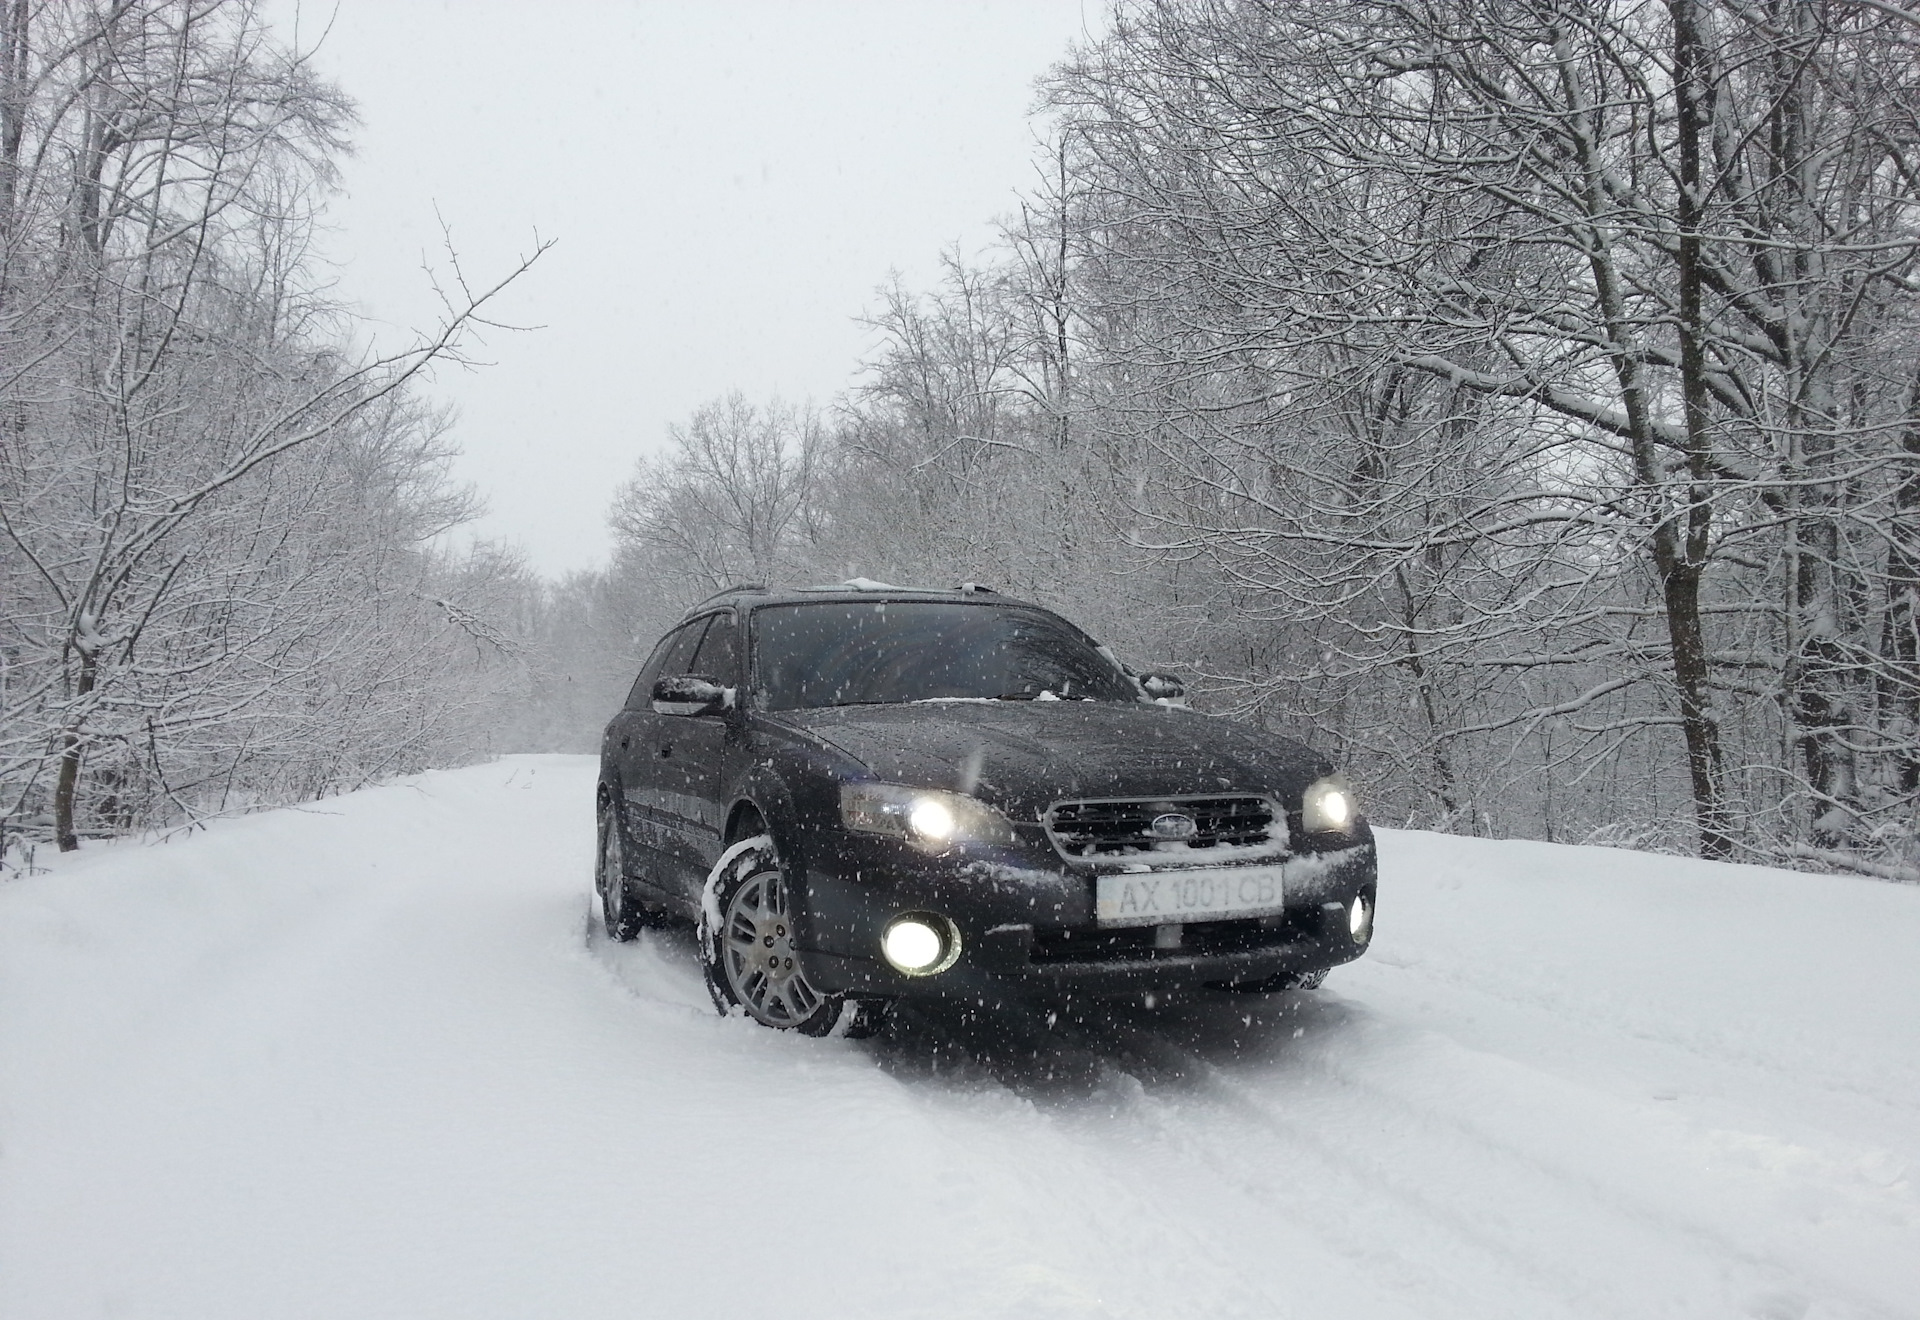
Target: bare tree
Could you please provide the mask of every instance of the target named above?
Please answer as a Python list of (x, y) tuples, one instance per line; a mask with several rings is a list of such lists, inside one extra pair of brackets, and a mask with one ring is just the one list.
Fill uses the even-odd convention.
[[(468, 508), (443, 480), (437, 424), (406, 401), (407, 385), (427, 363), (454, 355), (498, 288), (474, 292), (455, 276), (444, 324), (399, 353), (351, 358), (336, 347), (346, 330), (313, 291), (309, 238), (352, 112), (344, 97), (312, 75), (302, 55), (275, 44), (248, 2), (71, 1), (0, 9), (0, 529), (9, 679), (0, 718), (0, 775), (9, 816), (45, 796), (59, 846), (77, 845), (83, 769), (96, 748), (103, 827), (126, 828), (128, 765), (144, 763), (174, 808), (196, 810), (167, 761), (192, 730), (257, 728), (329, 683), (391, 690), (394, 672), (371, 672), (365, 634), (326, 593), (373, 572), (380, 592), (356, 597), (361, 618), (433, 573), (424, 543)], [(228, 749), (223, 801), (261, 748), (251, 733)], [(360, 482), (358, 503), (340, 501), (339, 481)], [(407, 679), (419, 693), (432, 678), (416, 669)], [(188, 778), (210, 784), (203, 763)]]
[[(1676, 728), (1701, 849), (1712, 856), (1808, 830), (1813, 841), (1870, 838), (1858, 757), (1890, 745), (1870, 702), (1882, 570), (1843, 543), (1880, 519), (1909, 407), (1887, 368), (1912, 313), (1914, 30), (1880, 7), (1856, 4), (1467, 3), (1123, 5), (1110, 39), (1059, 72), (1054, 95), (1083, 147), (1108, 375), (1133, 385), (1115, 421), (1180, 476), (1156, 507), (1175, 532), (1165, 547), (1241, 568), (1257, 613), (1396, 641), (1421, 711), (1443, 659), (1471, 703), (1434, 722), (1435, 746), (1565, 724), (1594, 756), (1619, 752), (1619, 736)], [(1418, 441), (1379, 448), (1352, 442), (1385, 424)], [(1912, 817), (1912, 795), (1882, 801), (1881, 825)], [(1772, 752), (1798, 746), (1799, 769)]]
[(686, 424), (669, 427), (670, 451), (658, 459), (643, 459), (615, 499), (610, 519), (617, 538), (624, 545), (652, 553), (674, 581), (671, 589), (691, 597), (737, 581), (768, 581), (783, 575), (815, 533), (816, 498), (823, 444), (820, 422), (810, 409), (798, 409), (775, 401), (761, 407), (737, 392), (698, 408)]

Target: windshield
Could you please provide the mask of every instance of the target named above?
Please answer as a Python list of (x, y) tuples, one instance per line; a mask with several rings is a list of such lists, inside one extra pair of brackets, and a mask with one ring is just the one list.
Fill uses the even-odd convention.
[(753, 616), (755, 688), (762, 708), (774, 710), (941, 699), (1064, 700), (1139, 701), (1132, 681), (1081, 634), (1050, 614), (1017, 607), (936, 602), (895, 602), (773, 605), (756, 611)]

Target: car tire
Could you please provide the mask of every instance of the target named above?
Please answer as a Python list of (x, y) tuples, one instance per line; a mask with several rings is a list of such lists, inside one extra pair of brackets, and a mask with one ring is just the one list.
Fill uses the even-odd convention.
[(631, 942), (643, 928), (660, 924), (660, 916), (645, 905), (626, 870), (627, 842), (614, 810), (611, 797), (603, 792), (597, 804), (596, 891), (599, 897), (603, 923), (608, 936), (618, 942)]
[(1253, 981), (1208, 983), (1210, 988), (1238, 994), (1260, 994), (1277, 993), (1296, 990), (1312, 990), (1321, 987), (1327, 975), (1327, 969), (1321, 969), (1303, 974), (1284, 973)]
[(850, 1039), (866, 1039), (877, 1035), (884, 1030), (891, 1018), (894, 1003), (892, 999), (870, 998), (850, 998), (845, 1001), (839, 1021), (827, 1034)]
[(792, 895), (784, 870), (770, 845), (760, 844), (735, 855), (712, 883), (709, 897), (703, 902), (699, 933), (699, 951), (709, 993), (723, 1016), (739, 1011), (763, 1025), (813, 1036), (839, 1035), (856, 1038), (873, 1035), (883, 1026), (890, 1006), (886, 1001), (858, 999), (816, 989), (807, 978), (803, 961), (793, 944)]

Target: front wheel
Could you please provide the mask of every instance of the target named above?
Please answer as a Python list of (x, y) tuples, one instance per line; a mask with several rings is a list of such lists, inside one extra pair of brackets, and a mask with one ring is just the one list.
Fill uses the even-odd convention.
[(710, 901), (703, 904), (698, 943), (706, 981), (716, 1006), (724, 1015), (738, 1008), (763, 1025), (815, 1035), (871, 1036), (883, 1026), (890, 1005), (886, 1001), (854, 999), (815, 988), (808, 979), (794, 940), (792, 892), (770, 845), (749, 848), (733, 859), (715, 880)]

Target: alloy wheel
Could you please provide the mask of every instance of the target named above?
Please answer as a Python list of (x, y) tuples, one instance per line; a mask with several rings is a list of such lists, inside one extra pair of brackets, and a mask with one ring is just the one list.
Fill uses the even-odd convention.
[(727, 904), (720, 953), (724, 973), (733, 996), (758, 1021), (774, 1027), (793, 1027), (807, 1020), (819, 1010), (825, 997), (810, 985), (795, 955), (787, 889), (779, 870), (768, 870), (754, 873), (735, 888)]

